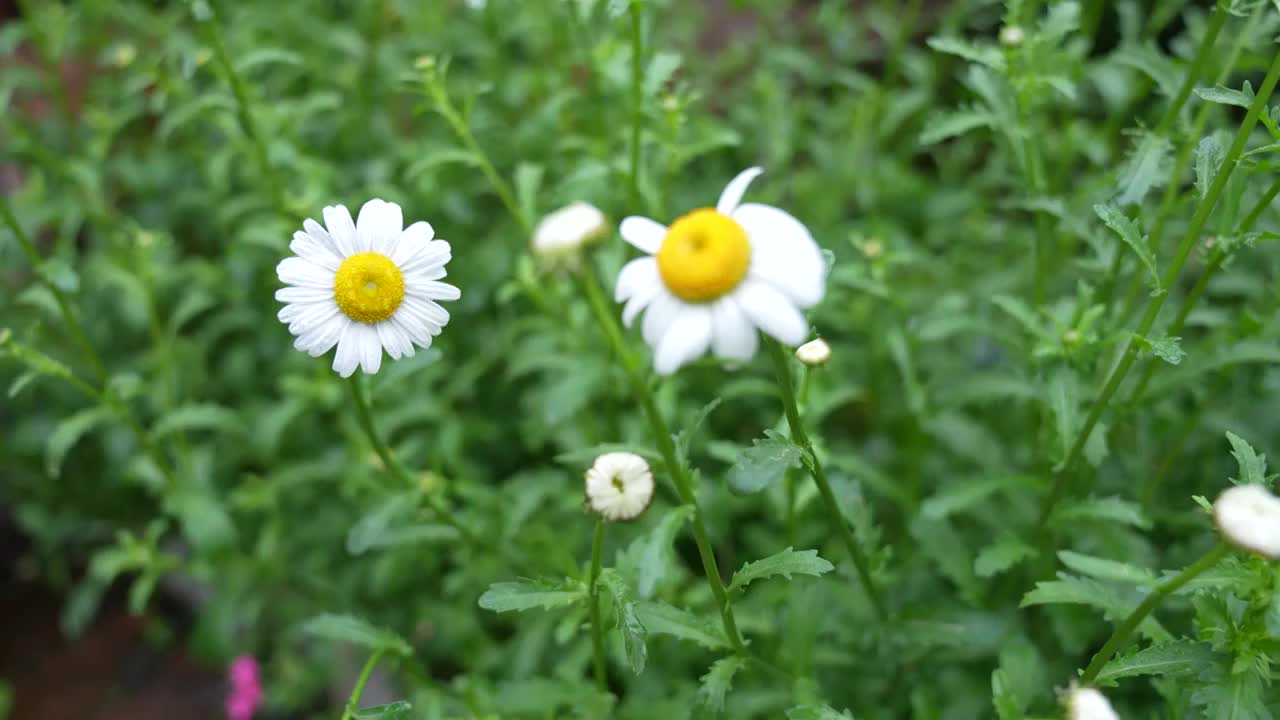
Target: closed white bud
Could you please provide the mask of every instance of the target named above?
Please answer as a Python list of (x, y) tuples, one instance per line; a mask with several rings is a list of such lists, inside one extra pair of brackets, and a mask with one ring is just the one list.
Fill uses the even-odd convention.
[(1011, 47), (1021, 45), (1025, 39), (1025, 31), (1019, 26), (1015, 25), (1003, 26), (999, 32), (999, 41), (1003, 44)]
[(1067, 720), (1120, 720), (1118, 716), (1105, 696), (1097, 689), (1085, 687), (1072, 687), (1065, 695), (1065, 703), (1067, 710)]
[(795, 353), (796, 358), (805, 365), (811, 367), (816, 367), (824, 365), (830, 360), (832, 352), (828, 343), (821, 338), (817, 338), (798, 347)]
[(1256, 484), (1244, 484), (1229, 488), (1219, 495), (1213, 506), (1214, 519), (1223, 537), (1232, 544), (1242, 549), (1259, 554), (1270, 559), (1280, 559), (1280, 500), (1263, 486)]
[(575, 258), (581, 249), (602, 238), (610, 232), (610, 226), (603, 212), (589, 203), (576, 202), (544, 217), (535, 228), (532, 240), (532, 251), (539, 260), (554, 261)]
[(640, 515), (650, 504), (654, 491), (654, 480), (648, 464), (641, 456), (627, 452), (613, 452), (598, 456), (585, 475), (585, 489), (588, 507), (607, 520), (631, 520)]

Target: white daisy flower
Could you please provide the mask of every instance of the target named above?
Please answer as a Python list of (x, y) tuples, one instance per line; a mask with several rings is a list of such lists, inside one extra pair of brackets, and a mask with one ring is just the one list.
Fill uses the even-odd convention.
[(539, 259), (552, 261), (574, 256), (582, 248), (603, 237), (609, 230), (608, 222), (603, 212), (589, 203), (576, 202), (544, 217), (535, 228), (531, 242), (533, 252)]
[(1236, 546), (1272, 559), (1280, 559), (1280, 500), (1263, 486), (1256, 484), (1245, 484), (1228, 488), (1215, 501), (1213, 511), (1215, 522), (1225, 539)]
[(1073, 686), (1065, 695), (1065, 702), (1068, 720), (1120, 720), (1118, 716), (1105, 696), (1099, 691), (1093, 688)]
[(632, 520), (648, 507), (654, 493), (654, 480), (648, 464), (641, 456), (627, 452), (612, 452), (598, 456), (585, 475), (585, 488), (588, 508), (608, 520)]
[(323, 208), (324, 226), (308, 218), (302, 231), (296, 232), (289, 248), (296, 254), (278, 263), (277, 277), (288, 286), (277, 291), (276, 299), (287, 304), (277, 315), (296, 338), (294, 347), (317, 358), (337, 345), (333, 369), (343, 377), (350, 377), (359, 366), (368, 375), (379, 371), (383, 350), (394, 360), (415, 355), (415, 346), (426, 349), (449, 321), (449, 314), (437, 301), (459, 299), (460, 289), (442, 282), (452, 250), (448, 242), (433, 239), (433, 229), (427, 222), (417, 222), (404, 229), (401, 207), (375, 198), (363, 206), (355, 223), (344, 205)]
[(830, 360), (832, 352), (830, 346), (821, 338), (817, 338), (798, 347), (795, 352), (796, 358), (805, 365), (811, 367), (823, 366)]
[(763, 171), (753, 167), (737, 175), (723, 191), (715, 208), (697, 209), (678, 219), (669, 227), (642, 216), (623, 219), (619, 230), (625, 240), (650, 255), (627, 263), (617, 278), (615, 293), (617, 302), (626, 302), (622, 318), (627, 326), (644, 310), (643, 338), (655, 351), (655, 371), (665, 375), (711, 351), (720, 358), (741, 362), (752, 358), (758, 346), (757, 328), (787, 345), (800, 345), (808, 333), (807, 321), (801, 311), (820, 302), (825, 290), (825, 261), (813, 237), (801, 222), (783, 210), (763, 204), (739, 203), (751, 181)]

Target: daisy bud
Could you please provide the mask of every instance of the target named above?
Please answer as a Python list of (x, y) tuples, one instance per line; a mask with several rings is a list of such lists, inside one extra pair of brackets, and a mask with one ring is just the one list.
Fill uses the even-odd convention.
[(1215, 501), (1213, 511), (1215, 521), (1224, 538), (1235, 546), (1271, 559), (1280, 559), (1280, 500), (1263, 486), (1256, 484), (1246, 484), (1228, 488)]
[(610, 227), (604, 213), (590, 203), (576, 202), (544, 217), (535, 228), (531, 243), (533, 253), (539, 260), (553, 264), (575, 260), (580, 250), (599, 240), (609, 233)]
[(598, 456), (585, 475), (585, 489), (588, 507), (607, 520), (613, 521), (634, 519), (648, 507), (654, 493), (654, 479), (647, 463), (641, 456), (628, 452), (612, 452)]
[(873, 261), (878, 259), (883, 255), (884, 246), (881, 240), (875, 239), (869, 239), (861, 247), (862, 252), (867, 259)]
[(1019, 26), (1014, 25), (1002, 27), (999, 33), (999, 41), (1006, 46), (1013, 47), (1021, 45), (1025, 39), (1025, 31)]
[(1093, 688), (1073, 686), (1064, 696), (1067, 720), (1120, 720), (1118, 716), (1105, 696), (1099, 691)]
[(809, 367), (819, 367), (824, 365), (830, 360), (831, 354), (831, 348), (823, 339), (817, 338), (800, 346), (795, 352), (795, 356), (800, 362)]

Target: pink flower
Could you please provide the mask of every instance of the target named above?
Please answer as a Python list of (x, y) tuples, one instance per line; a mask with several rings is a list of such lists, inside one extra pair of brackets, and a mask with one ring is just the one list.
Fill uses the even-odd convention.
[(242, 655), (235, 658), (228, 667), (229, 689), (225, 707), (228, 720), (251, 720), (255, 712), (262, 704), (263, 696), (257, 659), (250, 655)]

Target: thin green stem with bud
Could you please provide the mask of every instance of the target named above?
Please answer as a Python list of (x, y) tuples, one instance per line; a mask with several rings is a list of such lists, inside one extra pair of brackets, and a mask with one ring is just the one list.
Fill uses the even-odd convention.
[(593, 536), (589, 582), (589, 611), (592, 637), (594, 677), (597, 689), (607, 693), (607, 682), (605, 658), (604, 630), (600, 611), (598, 582), (601, 571), (603, 547), (605, 532), (605, 519), (597, 517)]
[(1052, 512), (1057, 503), (1066, 496), (1070, 480), (1091, 434), (1109, 403), (1135, 362), (1168, 296), (1167, 290), (1176, 282), (1188, 257), (1198, 241), (1212, 211), (1232, 174), (1246, 144), (1280, 77), (1280, 54), (1277, 53), (1224, 159), (1220, 170), (1199, 204), (1174, 258), (1161, 279), (1161, 287), (1167, 289), (1151, 298), (1137, 328), (1129, 340), (1117, 365), (1113, 368), (1091, 406), (1089, 413), (1055, 476), (1054, 483), (1041, 508), (1039, 525), (1043, 529), (1047, 529)]
[(368, 682), (374, 669), (386, 651), (380, 648), (369, 657), (362, 668), (342, 715), (342, 720), (352, 720), (359, 708), (359, 703)]
[(1094, 656), (1082, 675), (1080, 682), (1086, 686), (1092, 685), (1109, 660), (1127, 645), (1139, 626), (1161, 603), (1164, 599), (1216, 564), (1230, 552), (1230, 547), (1220, 541), (1202, 557), (1175, 576), (1158, 585), (1128, 617), (1116, 629), (1100, 650)]
[(746, 648), (738, 629), (731, 602), (721, 576), (705, 524), (704, 515), (697, 498), (689, 470), (678, 454), (670, 428), (658, 408), (654, 395), (638, 362), (629, 349), (620, 327), (603, 293), (593, 264), (588, 261), (578, 275), (579, 282), (595, 317), (616, 357), (624, 369), (636, 401), (640, 404), (654, 439), (682, 502), (694, 508), (693, 525), (695, 540), (705, 575), (720, 613), (727, 639), (737, 653), (746, 655)]
[(872, 579), (868, 558), (855, 537), (841, 509), (816, 451), (802, 421), (792, 382), (789, 355), (781, 344), (771, 339), (766, 339), (765, 344), (774, 365), (780, 395), (792, 438), (804, 454), (804, 464), (809, 470), (822, 498), (829, 520), (849, 552), (860, 580), (878, 618), (884, 621), (888, 616), (885, 605)]

